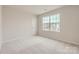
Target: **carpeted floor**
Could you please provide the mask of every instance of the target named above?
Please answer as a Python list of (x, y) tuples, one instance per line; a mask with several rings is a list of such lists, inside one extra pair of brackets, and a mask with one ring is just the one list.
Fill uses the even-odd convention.
[(33, 37), (27, 40), (26, 38), (26, 40), (24, 39), (15, 40), (10, 42), (4, 43), (2, 47), (2, 52), (0, 53), (5, 54), (72, 54), (79, 53), (79, 47), (74, 45), (69, 44), (62, 42), (54, 40), (53, 40), (46, 38), (37, 36), (33, 36)]

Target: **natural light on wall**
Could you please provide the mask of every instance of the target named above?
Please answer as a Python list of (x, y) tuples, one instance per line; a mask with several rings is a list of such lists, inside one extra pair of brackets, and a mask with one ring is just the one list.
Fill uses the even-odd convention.
[(43, 31), (51, 31), (60, 32), (60, 14), (55, 14), (53, 15), (47, 16), (43, 16), (42, 21), (43, 19)]

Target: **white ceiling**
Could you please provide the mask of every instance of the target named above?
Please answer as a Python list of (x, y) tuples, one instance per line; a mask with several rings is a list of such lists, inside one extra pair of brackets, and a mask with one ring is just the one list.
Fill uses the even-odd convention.
[(62, 7), (64, 6), (62, 5), (9, 5), (8, 7), (16, 8), (16, 9), (29, 13), (36, 15), (42, 14), (49, 11)]

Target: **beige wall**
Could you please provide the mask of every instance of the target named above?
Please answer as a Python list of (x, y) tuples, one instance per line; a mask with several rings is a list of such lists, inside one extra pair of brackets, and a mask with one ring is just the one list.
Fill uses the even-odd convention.
[(7, 6), (3, 6), (3, 10), (2, 8), (3, 12), (3, 15), (2, 13), (3, 19), (2, 23), (3, 21), (2, 26), (3, 24), (3, 42), (6, 42), (18, 39), (18, 38), (22, 38), (22, 37), (26, 39), (27, 40), (29, 38), (34, 34), (35, 34), (35, 31), (33, 31), (32, 21), (34, 20), (35, 22), (36, 16), (35, 15), (24, 13), (26, 12), (20, 11), (18, 10)]
[(2, 39), (2, 6), (0, 4), (0, 49), (1, 51), (1, 47)]
[[(39, 22), (38, 27), (38, 33), (37, 31), (38, 35), (39, 35), (53, 39), (59, 40), (71, 43), (78, 44), (79, 46), (79, 6), (65, 6), (63, 7), (50, 12), (43, 14), (38, 16), (38, 24)], [(53, 32), (48, 31), (46, 32), (47, 31), (42, 31), (42, 24), (41, 26), (42, 22), (42, 18), (41, 20), (42, 16), (48, 15), (52, 15), (58, 13), (60, 13), (61, 15), (61, 27), (60, 25), (61, 29), (60, 32), (55, 32), (51, 31)]]
[(32, 34), (35, 35), (37, 34), (37, 16), (34, 16), (32, 20)]

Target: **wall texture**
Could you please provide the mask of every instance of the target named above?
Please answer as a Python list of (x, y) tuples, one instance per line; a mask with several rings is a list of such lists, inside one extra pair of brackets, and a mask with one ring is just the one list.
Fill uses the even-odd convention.
[(0, 4), (0, 49), (1, 51), (1, 47), (2, 39), (2, 6)]
[[(39, 35), (53, 39), (59, 40), (67, 42), (72, 43), (79, 45), (79, 6), (64, 6), (64, 7), (57, 9), (53, 11), (48, 12), (44, 14), (38, 16), (38, 33), (37, 31), (38, 35)], [(60, 31), (62, 32), (57, 32), (51, 31), (53, 32), (47, 31), (47, 32), (42, 30), (42, 18), (41, 20), (42, 16), (48, 15), (52, 15), (57, 13), (60, 13), (61, 17), (61, 21), (60, 19), (61, 23), (61, 27), (60, 25), (61, 29)]]
[(2, 8), (3, 12), (3, 15), (2, 13), (3, 18), (2, 22), (3, 28), (3, 42), (7, 42), (10, 41), (15, 40), (21, 37), (25, 38), (26, 40), (32, 36), (34, 33), (35, 35), (35, 31), (33, 31), (32, 21), (34, 20), (35, 21), (36, 16), (34, 15), (28, 14), (22, 11), (20, 11), (17, 9), (12, 8), (5, 6), (3, 6), (3, 10)]

